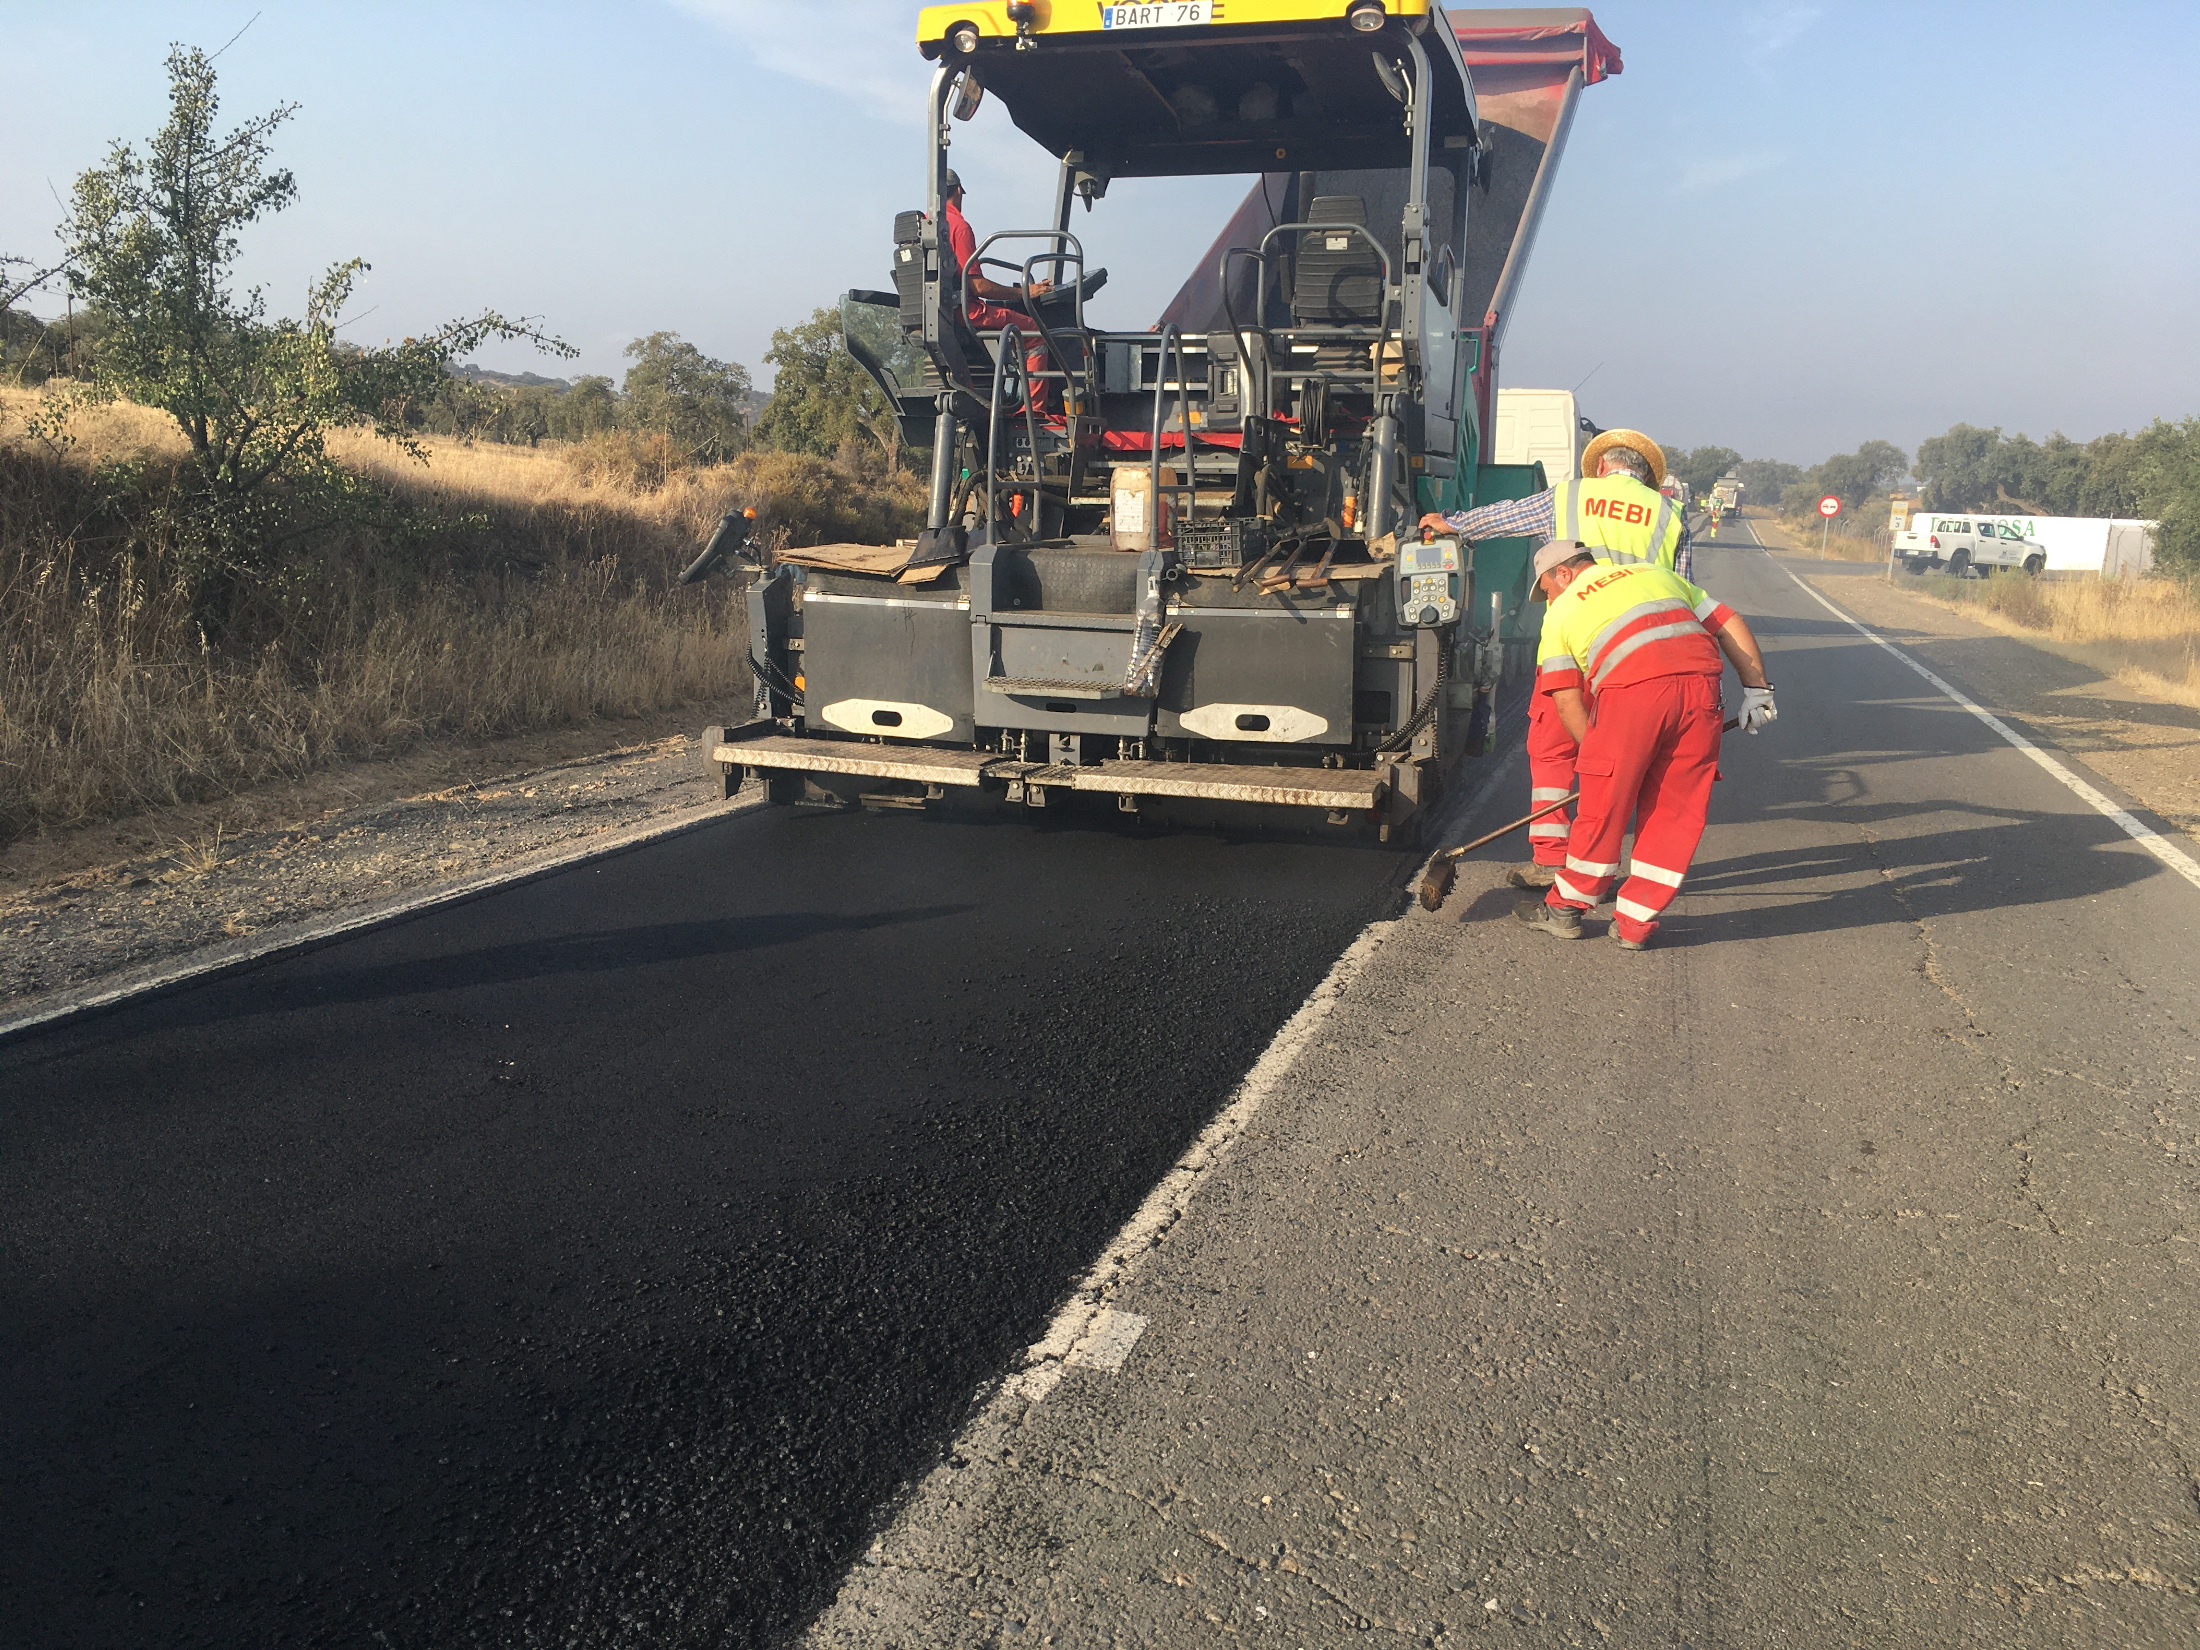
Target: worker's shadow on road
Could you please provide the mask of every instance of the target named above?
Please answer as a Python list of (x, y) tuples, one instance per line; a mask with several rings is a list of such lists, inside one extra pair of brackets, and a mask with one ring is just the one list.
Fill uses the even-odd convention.
[[(1942, 802), (1928, 805), (1855, 805), (1790, 812), (1786, 817), (1849, 827), (1848, 840), (1696, 862), (1678, 908), (1658, 937), (1662, 948), (1745, 939), (1783, 938), (2087, 899), (2169, 873), (2142, 852), (2105, 852), (2131, 840), (2106, 819), (2094, 823), (2064, 815)], [(1922, 812), (1978, 815), (1991, 822), (1921, 834), (1881, 835), (1872, 826)], [(1797, 888), (1804, 882), (1841, 884), (1831, 888)]]
[(730, 957), (825, 938), (857, 934), (966, 915), (977, 907), (958, 903), (859, 913), (790, 912), (753, 915), (720, 920), (657, 924), (532, 940), (420, 959), (386, 963), (303, 977), (281, 992), (255, 995), (219, 1018), (236, 1019), (297, 1006), (289, 994), (295, 990), (313, 1004), (362, 1003), (562, 976), (594, 974)]

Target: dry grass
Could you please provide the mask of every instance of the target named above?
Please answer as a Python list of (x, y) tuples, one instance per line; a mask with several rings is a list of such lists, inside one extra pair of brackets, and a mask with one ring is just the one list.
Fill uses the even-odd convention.
[(777, 452), (745, 453), (722, 465), (690, 466), (667, 436), (614, 431), (572, 445), (545, 443), (539, 449), (428, 438), (430, 460), (425, 468), (367, 432), (346, 431), (331, 439), (331, 454), (348, 468), (400, 490), (431, 491), (462, 510), (487, 509), (535, 537), (557, 537), (565, 523), (649, 523), (698, 550), (723, 514), (754, 506), (761, 528), (784, 545), (847, 541), (884, 543), (915, 532), (924, 502), (923, 482), (910, 474), (889, 478), (809, 455)]
[(559, 452), (430, 441), (426, 467), (362, 433), (339, 434), (331, 450), (344, 465), (383, 484), (418, 530), (396, 538), (359, 529), (324, 536), (283, 591), (258, 591), (228, 638), (211, 644), (194, 623), (163, 513), (184, 449), (171, 421), (139, 407), (115, 406), (80, 413), (64, 454), (24, 435), (36, 395), (0, 389), (0, 840), (176, 802), (200, 801), (344, 760), (386, 756), (430, 738), (476, 739), (692, 703), (734, 709), (748, 696), (745, 623), (726, 582), (680, 590), (671, 579), (724, 512), (753, 504), (781, 541), (857, 534), (892, 537), (916, 499), (915, 482), (853, 475), (821, 460), (766, 453), (723, 466), (639, 475)]
[(2039, 579), (2004, 573), (1977, 580), (1930, 574), (1903, 580), (1899, 587), (2014, 636), (2060, 643), (2137, 686), (2187, 704), (2200, 705), (2200, 592), (2192, 584), (2164, 577), (2129, 581), (2084, 577)]

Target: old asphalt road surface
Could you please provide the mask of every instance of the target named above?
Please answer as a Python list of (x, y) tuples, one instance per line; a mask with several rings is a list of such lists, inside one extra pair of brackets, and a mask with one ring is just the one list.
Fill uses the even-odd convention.
[(720, 1646), (782, 1642), (828, 1600), (898, 1486), (932, 1466), (959, 1426), (1363, 924), (1399, 909), (1411, 856), (1190, 834), (1145, 840), (1102, 823), (969, 823), (763, 810), (267, 967), (0, 1046), (0, 1643), (30, 1646)]
[[(813, 1633), (815, 1646), (1459, 1644), (1473, 1638), (1527, 1645), (2181, 1650), (2200, 1642), (2200, 1304), (2193, 1285), (2200, 1226), (2200, 893), (2012, 746), (1814, 601), (1769, 557), (1721, 540), (1700, 555), (1700, 578), (1752, 616), (1768, 646), (1782, 720), (1764, 736), (1730, 740), (1707, 841), (1658, 948), (1628, 956), (1600, 934), (1566, 945), (1516, 927), (1496, 854), (1469, 861), (1446, 911), (1395, 925), (1159, 1250), (1108, 1302), (1116, 1322), (1142, 1328), (1116, 1368), (1074, 1368), (1036, 1405), (999, 1404), (884, 1535)], [(1933, 666), (1960, 679), (1962, 649), (1937, 646)]]

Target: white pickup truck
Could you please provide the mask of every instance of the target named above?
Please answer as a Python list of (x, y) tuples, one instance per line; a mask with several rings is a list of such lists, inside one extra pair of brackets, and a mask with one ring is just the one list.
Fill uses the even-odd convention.
[(2045, 546), (2024, 534), (2020, 523), (2009, 518), (1921, 511), (1911, 516), (1908, 527), (1893, 536), (1893, 556), (1911, 572), (1944, 567), (1955, 577), (1971, 576), (1979, 568), (2006, 567), (2037, 575), (2046, 564)]

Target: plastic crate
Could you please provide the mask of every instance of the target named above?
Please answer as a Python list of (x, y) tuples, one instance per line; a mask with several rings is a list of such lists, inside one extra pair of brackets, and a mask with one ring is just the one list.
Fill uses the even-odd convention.
[(1236, 571), (1266, 555), (1269, 547), (1269, 523), (1263, 518), (1251, 517), (1180, 523), (1176, 530), (1176, 545), (1184, 565), (1193, 570)]

